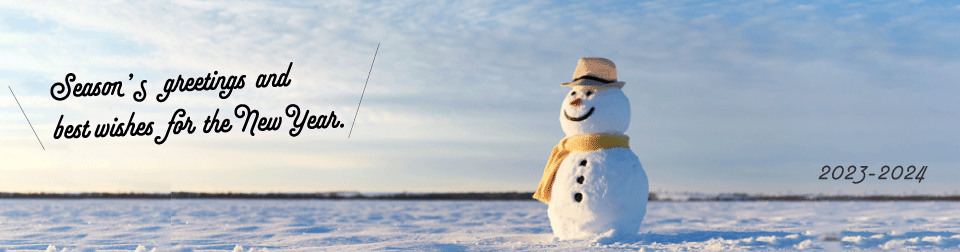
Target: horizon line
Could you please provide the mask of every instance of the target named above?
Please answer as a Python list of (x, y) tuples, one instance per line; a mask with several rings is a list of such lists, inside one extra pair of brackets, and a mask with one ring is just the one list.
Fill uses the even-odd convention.
[[(364, 194), (357, 192), (324, 192), (302, 193), (236, 193), (180, 192), (158, 193), (139, 193), (135, 192), (121, 193), (99, 193), (95, 192), (81, 193), (28, 193), (0, 192), (0, 199), (130, 199), (153, 200), (201, 199), (276, 200), (485, 200), (534, 201), (532, 192), (471, 192), (449, 193), (408, 193), (410, 192)], [(801, 195), (772, 195), (737, 193), (726, 193), (692, 196), (685, 198), (659, 197), (657, 193), (651, 191), (648, 195), (648, 201), (672, 202), (725, 201), (960, 201), (960, 194), (948, 195), (827, 195), (822, 194), (816, 195), (809, 194)]]

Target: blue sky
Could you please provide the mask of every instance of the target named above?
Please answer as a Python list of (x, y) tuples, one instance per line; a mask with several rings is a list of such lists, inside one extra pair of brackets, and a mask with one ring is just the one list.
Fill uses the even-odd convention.
[[(558, 85), (569, 80), (579, 57), (605, 57), (614, 61), (632, 107), (631, 146), (642, 160), (653, 191), (796, 193), (954, 193), (960, 173), (960, 105), (960, 4), (946, 1), (643, 1), (635, 3), (469, 2), (339, 2), (299, 3), (251, 1), (231, 2), (64, 3), (39, 1), (0, 4), (0, 81), (14, 90), (47, 149), (42, 151), (12, 96), (0, 94), (0, 191), (464, 191), (533, 191), (552, 147), (564, 136), (558, 122), (560, 102), (568, 89)], [(252, 137), (235, 129), (229, 133), (172, 136), (164, 145), (154, 145), (151, 137), (52, 139), (60, 114), (65, 121), (101, 123), (136, 112), (139, 120), (156, 122), (155, 137), (178, 107), (197, 120), (220, 108), (220, 117), (231, 116), (233, 107), (242, 103), (278, 117), (291, 102), (314, 113), (334, 112), (350, 126), (377, 43), (380, 50), (350, 139), (348, 129), (309, 130), (294, 138), (286, 134), (289, 118), (281, 131), (260, 133)], [(80, 81), (126, 81), (130, 72), (136, 80), (148, 80), (147, 92), (155, 97), (167, 77), (205, 75), (216, 70), (222, 75), (282, 72), (293, 61), (290, 87), (236, 90), (228, 100), (216, 99), (217, 92), (174, 93), (164, 104), (151, 99), (138, 104), (129, 97), (73, 97), (59, 102), (49, 97), (50, 86), (72, 71)], [(924, 182), (867, 179), (863, 184), (818, 179), (822, 165), (867, 165), (877, 173), (882, 165), (928, 165)]]

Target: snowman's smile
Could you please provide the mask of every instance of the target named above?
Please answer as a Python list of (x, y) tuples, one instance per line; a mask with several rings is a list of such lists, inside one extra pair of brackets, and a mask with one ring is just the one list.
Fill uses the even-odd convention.
[(582, 116), (578, 117), (573, 117), (569, 116), (565, 110), (563, 111), (566, 118), (567, 119), (571, 121), (575, 121), (575, 122), (584, 120), (591, 116), (595, 109), (595, 107), (591, 107), (591, 108), (587, 113)]

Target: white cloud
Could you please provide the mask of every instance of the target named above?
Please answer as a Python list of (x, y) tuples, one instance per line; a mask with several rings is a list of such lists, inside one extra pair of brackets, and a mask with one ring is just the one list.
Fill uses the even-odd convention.
[[(907, 142), (921, 142), (920, 148), (950, 149), (957, 136), (936, 125), (952, 125), (955, 111), (946, 96), (955, 89), (952, 52), (910, 51), (911, 46), (957, 44), (957, 33), (950, 25), (907, 10), (887, 10), (882, 5), (854, 7), (838, 16), (809, 11), (831, 3), (745, 3), (741, 5), (692, 5), (669, 1), (642, 2), (639, 7), (496, 3), (363, 3), (351, 2), (291, 3), (178, 1), (134, 4), (7, 2), (0, 9), (0, 58), (17, 60), (0, 62), (0, 78), (15, 88), (43, 138), (53, 149), (80, 148), (88, 144), (118, 143), (91, 157), (107, 158), (124, 146), (173, 159), (169, 163), (189, 167), (192, 160), (224, 169), (269, 170), (270, 159), (257, 159), (253, 153), (263, 152), (281, 166), (342, 171), (363, 169), (403, 171), (412, 176), (463, 177), (456, 172), (446, 173), (451, 165), (466, 171), (489, 169), (518, 178), (489, 184), (492, 190), (526, 190), (536, 181), (543, 157), (561, 136), (555, 112), (564, 89), (558, 85), (569, 78), (579, 56), (605, 56), (617, 62), (634, 110), (631, 131), (645, 166), (678, 168), (681, 173), (736, 180), (737, 169), (720, 175), (704, 171), (703, 164), (758, 167), (776, 166), (768, 179), (788, 183), (794, 168), (775, 165), (850, 159), (879, 160), (893, 152), (923, 161), (935, 157), (914, 151), (884, 148)], [(346, 121), (352, 120), (377, 42), (381, 45), (351, 140), (345, 138), (348, 131), (315, 131), (294, 139), (276, 131), (251, 138), (236, 129), (228, 135), (179, 136), (161, 147), (144, 138), (111, 140), (95, 139), (68, 141), (49, 138), (60, 114), (94, 122), (137, 111), (140, 119), (156, 121), (161, 132), (172, 111), (182, 106), (198, 118), (219, 108), (221, 117), (230, 115), (235, 104), (246, 103), (276, 117), (289, 102), (318, 113), (333, 110)], [(49, 86), (71, 71), (87, 81), (123, 79), (130, 72), (150, 81), (149, 91), (154, 96), (165, 78), (201, 75), (217, 70), (224, 74), (254, 74), (280, 71), (292, 60), (294, 85), (283, 89), (238, 89), (229, 100), (214, 99), (214, 92), (175, 93), (168, 103), (134, 103), (128, 98), (79, 98), (57, 103), (48, 97)], [(688, 181), (658, 168), (647, 172), (668, 184)], [(894, 14), (890, 25), (871, 24), (870, 13), (890, 11)], [(219, 155), (179, 157), (180, 149), (193, 146)], [(15, 104), (0, 99), (3, 115), (14, 114)], [(22, 127), (21, 121), (3, 118), (2, 128)], [(876, 126), (865, 128), (858, 124), (823, 124), (851, 120)], [(897, 37), (894, 31), (915, 31), (917, 37)], [(35, 24), (21, 27), (5, 23), (15, 19)], [(19, 135), (1, 135), (0, 140), (14, 141)], [(902, 84), (910, 80), (923, 80), (922, 85)], [(800, 153), (783, 161), (781, 153)], [(22, 156), (37, 159), (41, 155), (23, 152)], [(495, 169), (478, 163), (499, 162)], [(67, 168), (50, 163), (50, 170)], [(914, 116), (909, 123), (897, 117)], [(25, 158), (15, 164), (32, 164)], [(750, 184), (718, 183), (744, 187)]]

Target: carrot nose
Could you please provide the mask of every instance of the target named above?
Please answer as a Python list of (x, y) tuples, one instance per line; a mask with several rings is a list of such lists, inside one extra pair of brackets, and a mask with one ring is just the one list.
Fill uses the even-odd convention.
[(582, 99), (580, 98), (578, 98), (574, 100), (569, 104), (575, 107), (577, 107), (581, 105)]

